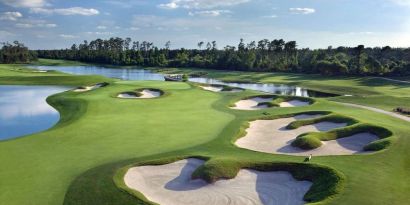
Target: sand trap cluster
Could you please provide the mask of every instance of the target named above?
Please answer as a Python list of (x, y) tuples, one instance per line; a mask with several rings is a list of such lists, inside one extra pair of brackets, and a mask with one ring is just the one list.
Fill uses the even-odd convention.
[(245, 204), (250, 205), (261, 204), (268, 205), (279, 204), (283, 205), (288, 204), (304, 204), (303, 197), (312, 185), (310, 181), (296, 181), (289, 172), (263, 172), (245, 169), (241, 170), (234, 179), (224, 180), (220, 180), (212, 184), (210, 184), (200, 179), (192, 180), (190, 175), (205, 162), (197, 159), (186, 159), (169, 164), (156, 166), (146, 166), (136, 167), (129, 169), (124, 178), (125, 184), (129, 187), (142, 193), (150, 201), (163, 205), (240, 205)]
[(220, 85), (209, 85), (205, 86), (200, 86), (202, 89), (214, 92), (239, 92), (243, 91), (243, 89), (237, 88), (232, 88), (232, 89), (228, 91), (224, 91), (224, 86)]
[(348, 124), (345, 123), (322, 122), (311, 125), (303, 126), (299, 128), (291, 130), (286, 129), (286, 126), (293, 121), (303, 119), (318, 117), (320, 115), (299, 115), (294, 117), (271, 120), (258, 120), (250, 122), (250, 127), (246, 130), (247, 134), (234, 143), (239, 147), (262, 152), (271, 153), (297, 155), (303, 155), (305, 156), (309, 154), (318, 155), (346, 155), (359, 153), (363, 153), (363, 147), (371, 142), (379, 139), (377, 136), (370, 133), (360, 133), (347, 137), (329, 141), (322, 141), (323, 145), (318, 148), (311, 150), (304, 150), (290, 145), (295, 139), (299, 135), (307, 132), (328, 131), (332, 129), (343, 127)]
[(142, 91), (132, 92), (126, 92), (118, 94), (118, 98), (132, 99), (134, 98), (139, 99), (156, 98), (162, 95), (160, 91), (158, 91), (150, 89), (143, 89)]
[[(268, 105), (257, 105), (260, 103), (267, 102), (271, 102), (275, 99), (274, 98), (270, 98), (254, 97), (255, 98), (246, 99), (236, 102), (234, 107), (232, 107), (233, 109), (244, 110), (258, 110), (268, 108)], [(299, 100), (290, 100), (292, 101), (283, 102), (279, 103), (279, 106), (282, 107), (292, 107), (305, 106), (309, 105), (309, 102), (307, 102)]]
[(97, 89), (103, 87), (104, 87), (108, 84), (104, 83), (97, 83), (97, 84), (89, 86), (80, 87), (76, 89), (72, 90), (75, 92), (84, 92)]

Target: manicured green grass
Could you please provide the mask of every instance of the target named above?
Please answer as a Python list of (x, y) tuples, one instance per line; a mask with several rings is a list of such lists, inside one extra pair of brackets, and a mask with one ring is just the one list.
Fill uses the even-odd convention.
[[(317, 99), (317, 103), (310, 106), (295, 108), (272, 108), (267, 110), (273, 117), (265, 116), (262, 111), (244, 111), (230, 110), (227, 106), (232, 98), (239, 98), (234, 95), (227, 95), (213, 106), (219, 110), (235, 114), (236, 119), (227, 125), (219, 137), (208, 143), (188, 149), (156, 156), (136, 159), (129, 162), (120, 162), (125, 166), (148, 160), (160, 159), (165, 156), (178, 158), (189, 156), (199, 156), (209, 158), (216, 162), (217, 166), (226, 165), (226, 169), (220, 168), (213, 172), (208, 172), (214, 176), (222, 175), (233, 176), (232, 168), (242, 166), (248, 162), (267, 164), (288, 163), (301, 163), (305, 157), (267, 154), (236, 148), (232, 143), (232, 139), (241, 134), (239, 127), (250, 119), (263, 118), (267, 119), (299, 112), (320, 110), (341, 113), (365, 123), (373, 122), (394, 131), (397, 141), (386, 150), (372, 154), (348, 156), (332, 156), (314, 157), (311, 163), (331, 167), (344, 175), (346, 179), (336, 186), (339, 194), (322, 202), (328, 204), (382, 204), (389, 203), (404, 204), (408, 198), (406, 191), (409, 187), (408, 183), (403, 183), (401, 179), (408, 179), (409, 175), (404, 168), (409, 156), (403, 156), (410, 151), (405, 148), (410, 142), (407, 138), (398, 136), (404, 136), (408, 126), (399, 120), (365, 110), (354, 109), (332, 103), (322, 99)], [(105, 200), (97, 200), (99, 204), (110, 204), (103, 201), (111, 201), (118, 198), (113, 184), (103, 187), (93, 181), (97, 180), (98, 168), (77, 177), (77, 183), (73, 183), (70, 189), (82, 193), (85, 201), (91, 201), (90, 196), (93, 200), (101, 198)], [(113, 164), (104, 166), (101, 170), (111, 170), (110, 173), (114, 173), (122, 165)], [(106, 190), (112, 190), (111, 196), (103, 196), (99, 193)], [(71, 195), (66, 198), (67, 204), (73, 204), (70, 197), (76, 195)], [(86, 185), (90, 187), (91, 191), (77, 188)], [(121, 204), (145, 204), (141, 201), (129, 203), (125, 202)], [(248, 96), (253, 94), (244, 91), (243, 96)], [(104, 175), (104, 179), (109, 180), (110, 176)], [(121, 181), (121, 176), (114, 181)], [(142, 196), (134, 191), (135, 196)], [(228, 171), (221, 174), (221, 170)], [(331, 177), (332, 174), (322, 176)], [(388, 195), (384, 194), (388, 188)], [(111, 179), (117, 175), (112, 174)]]
[[(312, 161), (303, 168), (298, 167), (293, 173), (296, 178), (302, 179), (306, 177), (316, 175), (318, 189), (328, 186), (328, 190), (338, 194), (320, 203), (333, 204), (406, 204), (410, 199), (408, 192), (410, 188), (410, 140), (408, 136), (410, 123), (392, 117), (366, 110), (340, 105), (326, 99), (315, 99), (315, 103), (309, 106), (289, 108), (271, 108), (261, 111), (245, 111), (229, 109), (229, 105), (232, 101), (260, 93), (248, 91), (237, 93), (218, 93), (208, 92), (189, 84), (146, 81), (111, 81), (109, 86), (85, 93), (66, 92), (49, 98), (48, 102), (58, 109), (62, 115), (60, 123), (50, 130), (18, 139), (0, 142), (0, 201), (10, 205), (33, 204), (69, 205), (80, 204), (122, 204), (144, 204), (144, 198), (136, 192), (134, 196), (120, 189), (117, 172), (130, 165), (152, 161), (190, 157), (200, 157), (211, 160), (219, 172), (209, 172), (210, 174), (231, 176), (238, 167), (251, 167), (263, 170), (274, 169), (273, 165), (284, 164), (302, 164), (304, 157), (268, 154), (238, 148), (231, 142), (243, 133), (243, 127), (250, 119), (271, 118), (309, 111), (319, 111), (347, 116), (360, 122), (382, 127), (392, 131), (394, 142), (386, 149), (372, 154), (345, 156), (314, 156)], [(106, 82), (106, 78), (73, 76), (57, 73), (25, 73), (7, 70), (11, 66), (3, 65), (0, 69), (0, 84), (67, 84), (79, 86), (97, 82)], [(333, 79), (321, 80), (318, 76), (315, 83), (318, 88), (327, 89), (325, 81), (339, 90), (349, 90), (366, 95), (386, 95), (386, 84), (378, 87), (350, 85), (354, 80), (342, 80)], [(113, 97), (116, 93), (145, 87), (158, 88), (170, 94), (160, 98), (147, 100), (127, 100)], [(311, 189), (305, 197), (312, 199), (324, 198), (330, 194)], [(408, 87), (391, 85), (392, 95), (400, 99), (400, 94), (404, 94)], [(267, 78), (260, 81), (273, 81), (281, 78), (271, 74), (265, 74)], [(308, 83), (309, 77), (304, 80), (301, 75), (299, 84)], [(332, 189), (332, 180), (338, 181)], [(290, 81), (289, 73), (287, 79), (281, 82)], [(235, 78), (229, 74), (225, 78)], [(331, 172), (321, 173), (324, 169)], [(244, 74), (238, 73), (238, 79)], [(18, 76), (9, 81), (11, 76)]]

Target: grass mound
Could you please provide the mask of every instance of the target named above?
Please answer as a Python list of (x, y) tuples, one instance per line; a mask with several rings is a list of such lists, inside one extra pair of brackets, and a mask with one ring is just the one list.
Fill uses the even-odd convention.
[(303, 126), (310, 125), (322, 122), (344, 123), (347, 123), (348, 126), (358, 123), (360, 121), (342, 115), (334, 114), (324, 116), (315, 118), (300, 120), (294, 121), (287, 125), (286, 128), (289, 129), (296, 129)]
[(230, 179), (235, 178), (235, 177), (241, 168), (242, 166), (238, 162), (230, 160), (224, 159), (219, 159), (217, 160), (208, 160), (205, 164), (201, 166), (196, 170), (194, 172), (192, 175), (192, 179), (202, 179), (207, 182), (209, 183), (213, 183), (220, 179)]
[(364, 147), (364, 151), (377, 151), (386, 148), (391, 143), (391, 139), (384, 139), (392, 136), (392, 132), (385, 128), (368, 124), (362, 123), (358, 123), (353, 125), (341, 128), (336, 129), (326, 132), (316, 132), (306, 133), (301, 135), (296, 138), (296, 140), (291, 143), (292, 146), (307, 150), (312, 149), (318, 148), (322, 145), (321, 141), (328, 141), (351, 136), (355, 134), (366, 132), (373, 134), (377, 136), (381, 139), (373, 142)]

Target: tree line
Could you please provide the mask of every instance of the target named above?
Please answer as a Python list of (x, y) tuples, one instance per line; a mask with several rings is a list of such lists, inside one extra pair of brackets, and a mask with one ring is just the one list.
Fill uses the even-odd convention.
[(13, 63), (27, 63), (29, 62), (37, 59), (36, 54), (36, 52), (30, 52), (28, 48), (21, 43), (15, 40), (12, 44), (8, 43), (2, 43), (1, 42), (2, 46), (0, 50), (0, 63), (4, 63), (8, 64)]
[(41, 58), (75, 60), (85, 62), (103, 64), (148, 66), (169, 67), (193, 67), (215, 69), (249, 71), (278, 72), (317, 73), (328, 75), (374, 75), (381, 76), (410, 75), (410, 48), (402, 48), (380, 47), (368, 48), (362, 45), (355, 47), (342, 47), (321, 49), (297, 48), (297, 42), (280, 39), (269, 40), (265, 39), (258, 41), (245, 42), (242, 38), (236, 46), (228, 45), (219, 50), (216, 41), (208, 42), (198, 42), (196, 49), (170, 49), (171, 44), (169, 40), (161, 49), (149, 41), (133, 41), (129, 38), (116, 38), (104, 39), (97, 39), (90, 42), (85, 41), (79, 45), (73, 44), (71, 48), (58, 50), (37, 50), (36, 55)]

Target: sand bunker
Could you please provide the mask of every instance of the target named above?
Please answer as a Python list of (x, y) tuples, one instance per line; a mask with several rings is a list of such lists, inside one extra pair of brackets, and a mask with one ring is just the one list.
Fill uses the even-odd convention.
[(309, 102), (297, 100), (290, 100), (292, 101), (283, 102), (279, 104), (281, 108), (282, 107), (294, 107), (305, 106), (309, 105)]
[(214, 92), (221, 92), (223, 88), (222, 86), (200, 86), (202, 89)]
[(267, 108), (269, 107), (266, 105), (257, 105), (260, 103), (265, 102), (269, 102), (273, 101), (273, 98), (268, 98), (254, 97), (256, 98), (252, 98), (238, 101), (239, 102), (236, 102), (234, 107), (232, 107), (233, 109), (246, 110), (257, 110)]
[(219, 180), (213, 184), (209, 184), (200, 179), (192, 180), (191, 175), (204, 161), (196, 159), (186, 159), (169, 164), (156, 166), (146, 166), (136, 167), (129, 169), (124, 178), (125, 184), (129, 187), (142, 193), (148, 199), (153, 202), (163, 205), (239, 205), (247, 204), (248, 205), (262, 204), (267, 205), (279, 204), (283, 205), (288, 204), (304, 204), (303, 197), (313, 183), (306, 181), (297, 181), (287, 172), (263, 172), (245, 169), (241, 170), (234, 179), (224, 180)]
[(103, 83), (100, 83), (90, 86), (79, 87), (79, 88), (72, 90), (75, 92), (84, 92), (97, 89), (103, 87), (107, 85), (108, 84)]
[[(264, 109), (270, 107), (267, 105), (258, 105), (259, 103), (268, 102), (272, 102), (274, 98), (269, 98), (255, 97), (253, 98), (247, 99), (236, 102), (234, 107), (232, 107), (233, 109), (244, 110), (257, 110)], [(290, 100), (292, 101), (283, 102), (279, 103), (279, 106), (282, 107), (292, 107), (305, 106), (309, 105), (309, 102), (302, 101), (298, 100)]]
[(133, 93), (135, 92), (126, 92), (118, 94), (117, 98), (134, 99), (132, 98), (143, 99), (152, 98), (156, 98), (160, 96), (161, 96), (161, 92), (149, 89), (145, 89), (139, 92)]
[(206, 86), (200, 86), (202, 89), (214, 92), (240, 92), (244, 90), (237, 88), (233, 88), (227, 91), (224, 91), (224, 87), (222, 86), (213, 85), (210, 85)]
[(309, 132), (326, 131), (337, 128), (346, 126), (346, 123), (321, 122), (316, 124), (304, 126), (291, 130), (286, 129), (286, 127), (289, 123), (298, 119), (306, 119), (318, 116), (306, 115), (300, 115), (295, 117), (272, 120), (257, 120), (250, 123), (250, 127), (246, 130), (247, 134), (234, 143), (239, 147), (262, 152), (295, 155), (303, 155), (305, 156), (309, 154), (318, 155), (346, 155), (358, 153), (363, 153), (363, 147), (371, 142), (380, 139), (376, 136), (369, 133), (360, 133), (347, 137), (329, 141), (322, 141), (322, 146), (312, 150), (304, 150), (290, 145), (295, 139), (295, 138), (301, 134)]
[(49, 71), (45, 70), (34, 70), (31, 72), (38, 73), (45, 73)]

